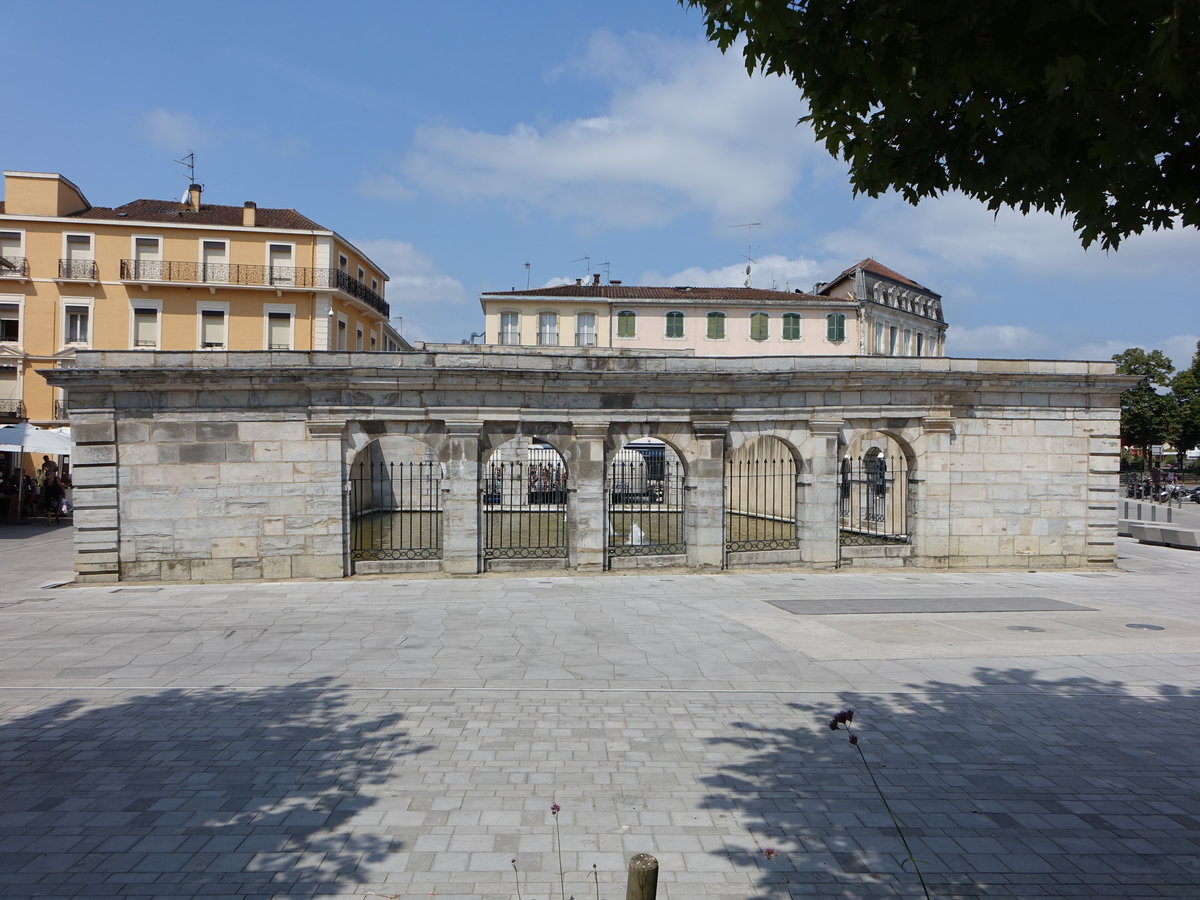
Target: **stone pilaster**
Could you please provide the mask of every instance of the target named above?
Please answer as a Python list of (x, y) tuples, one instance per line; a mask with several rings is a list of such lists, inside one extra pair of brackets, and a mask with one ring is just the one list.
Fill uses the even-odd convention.
[(816, 419), (809, 422), (809, 445), (811, 464), (811, 483), (801, 486), (802, 494), (800, 518), (800, 546), (802, 560), (808, 565), (819, 568), (832, 568), (837, 564), (839, 533), (838, 523), (839, 457), (839, 434), (843, 424), (842, 419)]
[(119, 557), (120, 523), (116, 428), (112, 411), (72, 411), (70, 415), (74, 448), (71, 459), (72, 499), (74, 505), (75, 561), (76, 580), (81, 582), (118, 580), (120, 561)]
[(915, 552), (924, 560), (923, 565), (948, 565), (951, 553), (950, 532), (952, 517), (951, 505), (952, 493), (950, 463), (953, 446), (954, 419), (948, 408), (931, 410), (922, 420), (922, 437), (917, 463), (910, 475), (909, 497), (910, 505), (908, 513)]
[(443, 501), (443, 571), (449, 574), (477, 574), (480, 570), (480, 438), (483, 425), (482, 421), (447, 421), (447, 447), (446, 472), (442, 483)]
[(693, 568), (720, 568), (724, 565), (725, 537), (724, 504), (725, 482), (724, 450), (729, 424), (728, 420), (703, 418), (692, 422), (695, 453), (691, 459), (685, 486), (684, 534), (687, 545), (687, 565)]
[(606, 561), (608, 530), (605, 499), (605, 440), (608, 429), (606, 424), (585, 423), (574, 426), (575, 456), (571, 463), (567, 508), (567, 517), (573, 528), (570, 544), (569, 567), (585, 571), (601, 571)]

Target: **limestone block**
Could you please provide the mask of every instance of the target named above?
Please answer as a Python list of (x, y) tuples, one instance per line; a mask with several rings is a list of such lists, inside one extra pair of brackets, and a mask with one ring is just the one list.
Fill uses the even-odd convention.
[(343, 536), (339, 533), (334, 535), (310, 537), (308, 541), (308, 545), (312, 553), (316, 555), (337, 555), (340, 557), (343, 551)]
[(73, 463), (71, 474), (73, 482), (77, 491), (81, 488), (91, 488), (98, 485), (115, 485), (117, 481), (117, 466), (111, 465), (79, 466)]
[(76, 445), (91, 443), (110, 443), (114, 441), (116, 436), (116, 430), (114, 422), (110, 419), (102, 422), (84, 423), (71, 423), (71, 436)]
[(197, 505), (195, 501), (187, 500), (133, 500), (125, 504), (123, 508), (127, 515), (138, 521), (145, 519), (168, 519), (172, 518), (189, 519), (195, 518), (197, 514)]
[(281, 458), (286, 461), (298, 462), (325, 461), (331, 459), (330, 453), (331, 449), (335, 454), (334, 459), (340, 458), (337, 454), (337, 445), (330, 441), (322, 441), (306, 440), (304, 441), (286, 441), (281, 443)]
[(148, 485), (174, 485), (191, 486), (214, 485), (222, 484), (221, 470), (225, 464), (176, 464), (169, 465), (146, 466), (141, 469), (142, 483)]
[(117, 461), (116, 446), (112, 444), (97, 444), (93, 445), (76, 445), (71, 455), (72, 465), (114, 465)]
[(226, 457), (226, 461), (231, 462), (248, 462), (254, 459), (253, 453), (254, 447), (253, 443), (232, 441), (225, 444)]
[(230, 538), (217, 538), (212, 541), (212, 554), (213, 558), (259, 557), (259, 542), (257, 538), (251, 537), (232, 537)]
[(292, 556), (292, 577), (307, 578), (340, 578), (344, 576), (342, 553), (319, 556)]
[(283, 445), (283, 441), (256, 441), (248, 445), (252, 447), (252, 452), (253, 460), (257, 462), (279, 462), (283, 460), (283, 455), (282, 451)]
[(154, 443), (185, 441), (191, 442), (196, 440), (196, 423), (173, 421), (156, 421), (151, 428), (150, 441)]
[(215, 558), (213, 559), (195, 559), (191, 561), (190, 574), (189, 580), (198, 581), (228, 581), (233, 579), (233, 559)]
[(84, 529), (76, 524), (74, 536), (74, 543), (76, 551), (108, 551), (118, 549), (118, 532), (115, 526), (111, 528), (96, 528)]
[(161, 580), (161, 564), (157, 561), (136, 560), (123, 562), (121, 566), (121, 579), (128, 581), (154, 581)]
[(200, 442), (221, 442), (236, 441), (238, 437), (238, 424), (230, 422), (198, 422), (196, 426), (196, 440)]
[(275, 463), (253, 462), (251, 463), (225, 463), (219, 465), (219, 482), (226, 485), (237, 485), (257, 483), (273, 483), (290, 482), (295, 480), (293, 463)]
[(264, 577), (263, 572), (263, 561), (255, 557), (237, 558), (233, 559), (233, 579), (238, 580), (260, 580)]
[(261, 577), (265, 579), (286, 579), (292, 577), (292, 556), (263, 556), (260, 561), (261, 571)]
[(263, 534), (260, 538), (260, 551), (264, 556), (285, 555), (296, 555), (303, 554), (306, 550), (306, 544), (304, 535), (293, 535), (289, 534), (277, 535)]
[(237, 426), (237, 438), (242, 441), (253, 442), (270, 442), (288, 440), (305, 440), (307, 436), (306, 427), (304, 421), (273, 421), (239, 422)]

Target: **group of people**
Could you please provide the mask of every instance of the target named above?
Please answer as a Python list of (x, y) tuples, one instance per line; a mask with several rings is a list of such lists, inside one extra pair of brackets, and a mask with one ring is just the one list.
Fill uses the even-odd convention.
[(58, 463), (44, 455), (42, 464), (33, 475), (25, 474), (16, 469), (0, 482), (0, 491), (4, 496), (4, 508), (14, 511), (18, 518), (45, 515), (48, 524), (57, 524), (72, 511), (68, 492), (72, 486), (68, 473), (60, 474)]

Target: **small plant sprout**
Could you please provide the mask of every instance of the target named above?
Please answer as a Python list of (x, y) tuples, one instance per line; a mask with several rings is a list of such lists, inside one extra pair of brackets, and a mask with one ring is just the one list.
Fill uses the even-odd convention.
[(561, 837), (559, 825), (558, 814), (562, 809), (555, 801), (550, 808), (555, 826), (555, 843), (557, 851), (560, 879), (560, 887), (561, 897), (566, 900), (565, 883), (565, 878), (562, 859), (562, 850)]
[(600, 900), (600, 894), (597, 864), (593, 863), (591, 874), (594, 880), (597, 900)]
[(522, 900), (517, 862), (517, 858), (513, 858), (511, 862), (514, 872), (514, 880), (515, 880), (517, 896), (518, 900)]
[[(864, 767), (901, 841), (907, 856), (903, 863), (911, 863), (923, 890), (926, 900), (930, 900), (930, 894), (920, 869), (919, 861), (913, 854), (901, 825), (893, 812), (883, 791), (877, 780), (861, 746), (857, 735), (849, 730), (854, 718), (853, 708), (837, 712), (829, 722), (830, 731), (846, 730), (849, 743), (858, 751)], [(773, 853), (769, 849), (766, 853)]]

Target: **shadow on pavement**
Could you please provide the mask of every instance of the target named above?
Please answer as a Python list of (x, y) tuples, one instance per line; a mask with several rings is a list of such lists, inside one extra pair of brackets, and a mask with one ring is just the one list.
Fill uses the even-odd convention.
[(244, 691), (217, 689), (161, 692), (102, 705), (75, 698), (0, 724), (0, 894), (5, 897), (229, 894), (304, 897), (360, 882), (357, 866), (380, 861), (401, 848), (382, 835), (337, 836), (337, 827), (375, 804), (369, 786), (382, 784), (402, 757), (424, 752), (397, 727), (398, 716), (366, 719), (357, 716), (351, 702), (328, 678), (287, 686)]
[(1119, 683), (1082, 678), (1044, 680), (1031, 670), (978, 668), (976, 688), (930, 682), (898, 695), (842, 694), (840, 707), (791, 702), (779, 710), (779, 722), (731, 722), (732, 733), (709, 740), (711, 745), (740, 748), (745, 755), (704, 780), (710, 789), (708, 808), (729, 811), (752, 836), (753, 846), (730, 849), (736, 864), (760, 869), (756, 898), (807, 897), (924, 897), (883, 805), (845, 731), (830, 731), (830, 720), (842, 707), (856, 710), (852, 728), (921, 865), (931, 896), (942, 899), (1022, 896), (1059, 897), (1189, 896), (1200, 879), (1200, 758), (1200, 690), (1161, 686), (1158, 696), (1134, 696)]

